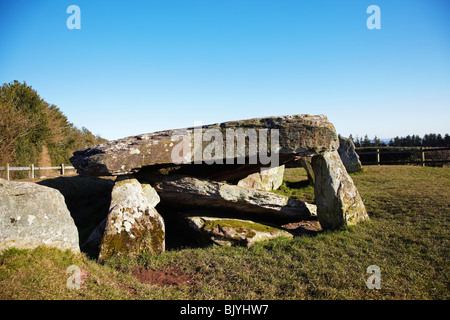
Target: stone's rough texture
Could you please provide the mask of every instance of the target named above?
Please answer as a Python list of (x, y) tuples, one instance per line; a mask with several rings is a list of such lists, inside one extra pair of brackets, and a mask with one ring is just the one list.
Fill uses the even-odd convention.
[(148, 182), (144, 181), (140, 183), (142, 184), (141, 185), (144, 197), (149, 201), (149, 205), (152, 207), (156, 207), (156, 205), (160, 202), (160, 198), (158, 194), (154, 188)]
[(315, 199), (317, 207), (317, 217), (323, 229), (335, 229), (347, 225), (353, 225), (363, 220), (369, 219), (363, 202), (351, 178), (348, 174), (343, 164), (337, 151), (333, 151), (319, 156), (313, 157), (312, 161), (315, 177)]
[(362, 166), (357, 153), (356, 154), (355, 146), (352, 140), (346, 138), (339, 135), (339, 145), (338, 152), (343, 163), (348, 173), (358, 172), (362, 170)]
[(43, 245), (54, 247), (64, 250), (69, 249), (76, 253), (80, 252), (78, 240), (78, 231), (64, 201), (64, 198), (59, 191), (54, 189), (32, 183), (24, 182), (12, 182), (0, 179), (0, 251), (10, 247), (22, 249), (32, 249), (38, 246)]
[(284, 172), (285, 166), (283, 165), (276, 167), (267, 169), (262, 171), (263, 172), (258, 172), (254, 173), (239, 181), (237, 185), (242, 187), (264, 191), (277, 190), (281, 185), (283, 181)]
[(315, 205), (310, 204), (297, 200), (291, 199), (285, 196), (264, 191), (252, 190), (234, 185), (203, 179), (199, 179), (191, 177), (169, 176), (159, 178), (151, 183), (160, 195), (162, 202), (185, 208), (207, 208), (229, 209), (243, 212), (263, 214), (269, 217), (302, 219), (315, 215)]
[(279, 237), (284, 237), (293, 238), (293, 235), (287, 231), (276, 227), (258, 223), (248, 220), (230, 219), (192, 216), (190, 217), (186, 217), (190, 226), (200, 234), (201, 239), (208, 243), (212, 243), (223, 246), (235, 246), (235, 245), (251, 247), (255, 242), (273, 239)]
[(121, 255), (132, 256), (142, 253), (158, 254), (164, 251), (165, 247), (165, 231), (164, 222), (162, 218), (153, 206), (155, 200), (149, 199), (147, 194), (155, 192), (149, 192), (150, 185), (143, 186), (132, 176), (122, 176), (117, 178), (112, 193), (110, 209), (100, 247), (99, 260), (104, 260), (112, 255), (121, 256)]
[(314, 170), (313, 170), (311, 162), (312, 162), (312, 158), (308, 157), (307, 158), (301, 159), (299, 161), (300, 165), (304, 168), (307, 174), (309, 183), (314, 186), (315, 182)]
[[(358, 156), (355, 150), (355, 147), (353, 141), (347, 138), (345, 138), (339, 135), (339, 140), (340, 146), (339, 144), (338, 152), (342, 162), (344, 165), (348, 173), (358, 172), (358, 171), (362, 170), (362, 166)], [(314, 185), (314, 172), (311, 163), (312, 159), (309, 157), (308, 157), (298, 160), (298, 161), (307, 173), (309, 182)]]
[[(201, 147), (194, 143), (194, 127), (176, 130), (170, 130), (130, 137), (108, 142), (76, 152), (70, 160), (79, 174), (96, 176), (107, 175), (121, 175), (133, 173), (145, 166), (168, 164), (173, 164), (172, 153), (179, 154), (184, 163), (194, 162), (194, 153)], [(202, 130), (203, 134), (208, 129), (214, 129), (221, 134), (222, 141), (218, 141), (223, 147), (223, 158), (227, 156), (226, 147), (226, 129), (241, 130), (245, 133), (250, 129), (254, 129), (258, 134), (260, 129), (268, 129), (267, 138), (271, 137), (272, 129), (279, 129), (279, 155), (304, 156), (311, 156), (328, 151), (338, 150), (338, 138), (334, 127), (324, 115), (293, 115), (289, 116), (272, 117), (235, 121), (203, 126)], [(202, 142), (201, 151), (211, 147), (211, 139), (206, 139)], [(190, 146), (191, 153), (182, 151), (180, 147), (181, 141)], [(239, 154), (239, 156), (249, 156), (249, 139), (245, 139), (246, 146), (244, 155)], [(237, 147), (234, 148), (233, 158), (238, 158)], [(267, 143), (267, 148), (264, 152), (270, 151), (271, 143)], [(283, 161), (291, 161), (290, 157), (285, 157)]]

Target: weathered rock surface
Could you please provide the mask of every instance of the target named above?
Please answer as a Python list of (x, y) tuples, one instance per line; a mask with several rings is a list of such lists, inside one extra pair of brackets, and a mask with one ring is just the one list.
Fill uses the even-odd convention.
[(335, 229), (347, 225), (353, 225), (363, 220), (369, 219), (362, 199), (351, 178), (348, 174), (343, 164), (337, 151), (324, 153), (324, 155), (316, 156), (312, 158), (312, 166), (314, 170), (315, 180), (315, 200), (317, 207), (317, 217), (323, 229)]
[(284, 237), (293, 238), (292, 234), (285, 230), (272, 226), (254, 222), (249, 220), (217, 218), (197, 216), (188, 216), (186, 218), (189, 224), (200, 236), (206, 243), (214, 243), (223, 246), (243, 246), (250, 247), (257, 242), (273, 239), (279, 237)]
[(24, 182), (12, 182), (0, 179), (0, 251), (10, 247), (22, 249), (32, 249), (42, 245), (58, 248), (64, 250), (69, 249), (76, 253), (80, 252), (78, 240), (78, 231), (64, 201), (64, 198), (59, 191), (54, 189), (32, 183)]
[[(96, 176), (107, 175), (121, 175), (133, 173), (146, 166), (168, 164), (174, 164), (172, 154), (177, 154), (179, 159), (183, 159), (178, 163), (193, 163), (198, 153), (202, 154), (206, 148), (211, 148), (211, 141), (218, 138), (217, 142), (222, 148), (222, 157), (228, 159), (254, 156), (256, 151), (257, 155), (263, 151), (267, 154), (272, 146), (267, 142), (267, 149), (259, 149), (255, 150), (248, 147), (255, 144), (245, 139), (246, 146), (244, 152), (239, 152), (237, 147), (233, 149), (235, 142), (231, 146), (226, 140), (226, 131), (234, 130), (244, 137), (252, 129), (259, 135), (261, 129), (267, 129), (267, 136), (270, 140), (274, 128), (279, 130), (279, 142), (278, 153), (286, 157), (279, 157), (285, 161), (291, 161), (297, 156), (310, 156), (338, 149), (338, 138), (334, 127), (324, 115), (294, 115), (289, 116), (270, 117), (228, 122), (202, 126), (201, 130), (192, 128), (164, 131), (139, 135), (108, 142), (82, 150), (74, 152), (74, 156), (70, 160), (79, 174)], [(206, 129), (210, 133), (221, 135), (205, 138)], [(179, 147), (182, 143), (190, 147), (189, 152)], [(203, 139), (195, 139), (196, 132), (201, 132)], [(227, 146), (233, 150), (228, 153)], [(247, 172), (245, 176), (253, 172)]]
[(312, 185), (316, 184), (315, 183), (315, 180), (314, 171), (312, 167), (312, 158), (308, 157), (306, 158), (300, 159), (299, 162), (301, 165), (305, 170), (307, 174), (309, 183)]
[(241, 187), (259, 190), (264, 191), (276, 190), (282, 185), (284, 173), (285, 166), (283, 165), (277, 167), (266, 169), (259, 172), (254, 173), (239, 181), (237, 185)]
[(268, 217), (284, 218), (291, 219), (301, 219), (308, 218), (316, 214), (316, 206), (281, 195), (270, 192), (254, 190), (215, 181), (190, 177), (175, 176), (160, 177), (151, 183), (161, 197), (162, 202), (169, 203), (174, 206), (178, 206), (184, 208), (211, 208), (235, 210), (244, 213), (252, 213), (263, 214)]
[(352, 140), (348, 138), (343, 137), (339, 135), (339, 145), (338, 152), (343, 163), (348, 173), (352, 173), (357, 172), (362, 170), (362, 166), (357, 153), (356, 154), (355, 146)]
[[(340, 135), (339, 136), (339, 145), (338, 152), (341, 159), (348, 173), (358, 172), (362, 170), (362, 166), (355, 148), (353, 141)], [(311, 157), (307, 157), (299, 160), (298, 161), (305, 170), (307, 172), (308, 178), (311, 184), (314, 184), (314, 173), (313, 169), (311, 165)]]
[[(142, 186), (133, 176), (122, 176), (117, 178), (112, 192), (110, 210), (109, 214), (105, 222), (104, 232), (102, 236), (100, 247), (99, 260), (104, 260), (113, 255), (120, 256), (135, 256), (141, 253), (159, 254), (165, 250), (165, 230), (164, 221), (154, 207), (159, 201), (156, 192), (151, 191), (151, 185), (146, 185)], [(93, 242), (102, 234), (101, 229), (101, 225), (93, 233), (92, 237), (88, 241)]]

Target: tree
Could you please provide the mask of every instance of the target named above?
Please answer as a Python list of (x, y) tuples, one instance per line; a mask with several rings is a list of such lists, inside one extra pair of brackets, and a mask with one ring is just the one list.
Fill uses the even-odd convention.
[(444, 137), (440, 134), (429, 133), (431, 134), (425, 134), (422, 139), (419, 135), (409, 135), (405, 137), (396, 137), (390, 141), (389, 145), (391, 146), (414, 147), (418, 147), (422, 146), (427, 147), (439, 147), (448, 146), (450, 143), (448, 133)]
[[(10, 156), (13, 155), (13, 159), (24, 165), (36, 162), (42, 143), (48, 135), (48, 128), (45, 113), (46, 104), (40, 97), (37, 92), (27, 85), (26, 82), (21, 83), (16, 80), (12, 83), (3, 85), (0, 90), (0, 99), (9, 113), (8, 114), (9, 117), (17, 117), (23, 121), (22, 129), (22, 133), (14, 139), (14, 149), (11, 144), (6, 151)], [(6, 132), (0, 134), (5, 137)]]
[(414, 137), (414, 146), (422, 146), (422, 140), (419, 135), (414, 136), (416, 137), (412, 136)]
[(375, 134), (373, 145), (376, 146), (381, 146), (381, 141)]
[(441, 134), (437, 134), (436, 139), (436, 146), (441, 147), (445, 146), (444, 145), (444, 140)]
[(366, 134), (362, 143), (362, 146), (367, 147), (371, 146), (371, 142), (370, 139), (369, 139), (367, 134)]
[(355, 147), (361, 147), (361, 146), (358, 135), (356, 135), (356, 138), (354, 140)]
[(350, 134), (349, 137), (349, 138), (354, 144), (354, 140), (352, 134)]
[(50, 104), (43, 100), (36, 91), (26, 84), (15, 81), (8, 84), (4, 84), (0, 89), (0, 163), (10, 162), (19, 165), (26, 165), (39, 162), (44, 144), (47, 148), (53, 165), (68, 163), (73, 151), (100, 143), (106, 140), (94, 135), (86, 128), (78, 129), (72, 124), (56, 105)]
[(15, 157), (16, 150), (19, 140), (30, 133), (36, 125), (36, 121), (29, 117), (25, 114), (14, 107), (12, 103), (8, 101), (3, 101), (0, 97), (0, 164), (11, 162)]

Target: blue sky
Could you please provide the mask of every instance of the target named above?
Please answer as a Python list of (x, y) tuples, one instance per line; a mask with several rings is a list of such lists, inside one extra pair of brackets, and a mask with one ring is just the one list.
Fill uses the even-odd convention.
[[(0, 0), (0, 83), (25, 80), (48, 102), (57, 105), (77, 127), (86, 127), (94, 133), (110, 139), (173, 128), (189, 127), (199, 120), (205, 124), (257, 117), (294, 114), (326, 114), (340, 134), (387, 138), (412, 134), (449, 133), (450, 103), (450, 1), (432, 0), (414, 1), (356, 0), (340, 1), (260, 0), (170, 0), (124, 1), (50, 0), (46, 1)], [(71, 30), (66, 27), (67, 7), (73, 4), (81, 8), (81, 30)], [(381, 10), (381, 30), (369, 30), (366, 25), (368, 5), (377, 4)]]

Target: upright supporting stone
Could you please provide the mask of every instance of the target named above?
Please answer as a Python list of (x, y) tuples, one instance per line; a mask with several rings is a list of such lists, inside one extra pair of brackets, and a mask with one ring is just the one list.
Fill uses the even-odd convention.
[(120, 256), (135, 256), (141, 253), (159, 254), (165, 250), (165, 228), (163, 219), (156, 210), (154, 206), (160, 199), (151, 199), (151, 193), (146, 190), (152, 186), (148, 185), (144, 188), (141, 185), (132, 175), (127, 176), (119, 176), (116, 181), (112, 192), (112, 196), (110, 208), (110, 212), (107, 218), (104, 234), (101, 242), (100, 249), (99, 260), (104, 260), (113, 255)]
[(301, 165), (305, 170), (307, 174), (308, 180), (311, 185), (313, 185), (315, 184), (315, 180), (314, 173), (311, 162), (312, 161), (311, 157), (305, 157), (307, 158), (300, 159), (299, 162)]
[(362, 170), (362, 165), (360, 161), (359, 157), (356, 151), (355, 146), (352, 140), (348, 138), (343, 137), (339, 135), (339, 145), (338, 152), (343, 163), (348, 173), (358, 172)]
[(313, 157), (312, 162), (315, 178), (315, 197), (317, 208), (317, 215), (320, 223), (323, 229), (335, 229), (349, 225), (353, 225), (361, 221), (369, 218), (366, 211), (363, 201), (351, 178), (348, 174), (337, 151), (332, 151)]

